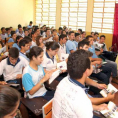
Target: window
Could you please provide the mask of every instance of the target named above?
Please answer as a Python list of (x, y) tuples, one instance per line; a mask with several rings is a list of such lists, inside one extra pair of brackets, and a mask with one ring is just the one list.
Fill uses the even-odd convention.
[(67, 26), (68, 28), (72, 28), (72, 30), (76, 30), (80, 28), (85, 31), (86, 23), (87, 6), (87, 0), (62, 0), (61, 9), (61, 26)]
[(56, 0), (36, 0), (36, 23), (38, 26), (41, 22), (46, 25), (50, 27), (54, 26), (55, 28), (56, 22)]
[(118, 0), (94, 0), (94, 5), (93, 16), (92, 31), (96, 31), (100, 33), (111, 33), (109, 34), (113, 33), (113, 28), (114, 20), (113, 22), (114, 18), (114, 13), (115, 3), (118, 2)]

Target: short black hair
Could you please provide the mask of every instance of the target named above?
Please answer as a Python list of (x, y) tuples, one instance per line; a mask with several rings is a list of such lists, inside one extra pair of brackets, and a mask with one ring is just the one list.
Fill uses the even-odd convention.
[(63, 28), (61, 27), (59, 27), (59, 30), (63, 30)]
[(89, 35), (88, 36), (87, 34), (86, 39), (89, 40), (89, 38), (93, 38), (93, 36)]
[(72, 33), (76, 33), (74, 31), (70, 31), (69, 34), (70, 36)]
[(31, 24), (34, 22), (30, 21), (30, 25)]
[(2, 26), (1, 31), (6, 28), (4, 26), (3, 28)]
[(19, 45), (20, 49), (22, 46), (25, 47), (25, 45), (29, 43), (26, 39), (21, 39), (23, 40), (20, 40)]
[(21, 24), (18, 24), (18, 28), (21, 28), (22, 27)]
[(58, 49), (60, 47), (58, 43), (56, 42), (51, 41), (49, 42), (48, 42), (45, 44), (46, 48), (46, 50), (50, 50), (48, 49), (54, 50)]
[(70, 77), (70, 78), (75, 79), (81, 79), (83, 75), (83, 73), (87, 70), (85, 69), (90, 69), (90, 60), (88, 54), (90, 52), (83, 50), (79, 50), (75, 51), (75, 52), (70, 54), (68, 59), (67, 66), (67, 72), (69, 73)]
[(89, 45), (90, 42), (85, 40), (85, 39), (81, 41), (78, 43), (78, 48), (79, 50), (81, 46), (83, 49), (84, 45), (90, 46)]
[(15, 47), (13, 47), (9, 49), (9, 56), (13, 58), (18, 58), (19, 56), (19, 50)]
[(95, 32), (91, 32), (91, 36), (92, 34), (93, 33)]
[(46, 31), (50, 30), (50, 28), (46, 28), (45, 32), (48, 32)]
[(75, 37), (79, 36), (81, 34), (79, 33), (75, 33)]
[(82, 33), (82, 29), (77, 29), (81, 32), (79, 33)]
[(99, 35), (99, 34), (100, 33), (96, 32), (93, 34), (96, 35), (96, 34)]
[(101, 40), (102, 37), (106, 38), (106, 36), (105, 35), (101, 35), (100, 38)]
[(36, 31), (35, 29), (32, 33), (31, 31), (31, 38), (33, 34), (34, 35), (36, 32)]
[(6, 31), (9, 31), (10, 29), (11, 28), (6, 28)]
[(29, 42), (27, 43), (32, 42), (32, 40), (29, 36), (25, 36), (23, 39), (28, 41)]
[(27, 29), (25, 29), (24, 32), (29, 30)]
[(19, 35), (16, 37), (16, 43), (18, 43), (18, 40), (23, 37)]
[(16, 35), (15, 31), (11, 31), (11, 38), (15, 33)]
[(84, 31), (82, 31), (82, 34), (87, 33)]
[(59, 36), (59, 41), (64, 38), (68, 36), (64, 34), (63, 34)]

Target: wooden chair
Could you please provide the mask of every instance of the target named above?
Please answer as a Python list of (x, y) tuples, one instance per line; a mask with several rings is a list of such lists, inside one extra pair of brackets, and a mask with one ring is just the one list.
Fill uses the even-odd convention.
[(53, 99), (52, 99), (42, 107), (43, 114), (43, 118), (52, 118), (52, 103)]

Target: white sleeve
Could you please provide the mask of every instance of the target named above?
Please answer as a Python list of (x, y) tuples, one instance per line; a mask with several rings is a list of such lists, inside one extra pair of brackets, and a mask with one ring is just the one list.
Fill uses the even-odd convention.
[(46, 68), (47, 62), (46, 64), (47, 60), (46, 55), (44, 53), (43, 60), (42, 64), (43, 68)]
[(5, 65), (4, 60), (0, 62), (0, 75), (4, 74), (3, 73), (3, 72)]

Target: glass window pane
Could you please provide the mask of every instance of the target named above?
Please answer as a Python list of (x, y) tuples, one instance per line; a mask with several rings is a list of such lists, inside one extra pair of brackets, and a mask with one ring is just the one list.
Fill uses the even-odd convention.
[(102, 27), (101, 24), (97, 23), (92, 23), (92, 27), (93, 27), (97, 28), (95, 27), (100, 28)]
[(102, 22), (102, 18), (93, 18), (93, 22), (96, 22), (101, 23)]

